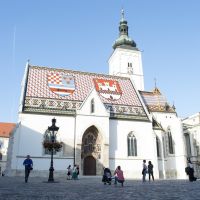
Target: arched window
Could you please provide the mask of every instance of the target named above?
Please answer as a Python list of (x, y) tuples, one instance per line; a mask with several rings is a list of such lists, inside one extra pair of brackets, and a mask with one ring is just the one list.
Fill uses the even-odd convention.
[(167, 134), (168, 140), (168, 144), (169, 152), (170, 154), (174, 154), (173, 140), (172, 138), (171, 131), (169, 128)]
[(158, 137), (156, 135), (156, 143), (157, 153), (157, 157), (161, 157), (161, 152), (160, 145), (160, 141)]
[(91, 102), (91, 113), (94, 113), (95, 112), (95, 108), (94, 99), (92, 99)]
[(129, 63), (128, 61), (127, 72), (129, 74), (133, 74), (133, 70), (132, 63)]
[(163, 150), (163, 155), (165, 159), (166, 156), (166, 141), (165, 136), (162, 136), (162, 142), (163, 146), (162, 144)]
[(3, 156), (1, 152), (0, 153), (0, 160), (2, 160)]
[(191, 149), (190, 136), (188, 133), (185, 133), (186, 149), (187, 155), (187, 157), (190, 157), (191, 155)]
[(137, 156), (137, 141), (133, 133), (134, 132), (132, 132), (128, 134), (127, 141), (128, 152), (128, 156)]

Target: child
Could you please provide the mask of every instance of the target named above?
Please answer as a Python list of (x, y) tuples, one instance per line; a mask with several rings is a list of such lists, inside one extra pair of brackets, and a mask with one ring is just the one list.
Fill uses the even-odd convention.
[(71, 180), (71, 166), (70, 164), (67, 168), (67, 180)]

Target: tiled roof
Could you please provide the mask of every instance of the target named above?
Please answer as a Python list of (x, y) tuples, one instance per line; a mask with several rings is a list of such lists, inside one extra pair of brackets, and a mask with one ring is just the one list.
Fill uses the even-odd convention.
[(158, 88), (155, 88), (152, 92), (144, 91), (140, 91), (140, 93), (144, 102), (147, 107), (150, 113), (151, 112), (176, 112), (174, 106), (170, 106), (166, 99), (164, 95), (162, 95)]
[[(48, 68), (44, 67), (32, 66), (29, 68), (28, 83), (26, 96), (31, 97), (38, 97), (52, 99), (66, 100), (77, 101), (84, 101), (84, 100), (94, 86), (94, 78), (110, 80), (117, 80), (121, 88), (122, 92), (121, 98), (117, 100), (113, 101), (100, 96), (103, 103), (123, 105), (127, 105), (142, 106), (140, 101), (132, 84), (129, 78), (126, 78), (101, 74), (89, 73), (69, 70), (59, 69)], [(57, 73), (64, 73), (75, 78), (75, 90), (73, 94), (68, 96), (60, 96), (52, 92), (49, 87), (47, 82), (48, 76), (50, 72)]]
[(16, 124), (14, 123), (1, 123), (0, 121), (0, 137), (10, 137), (10, 135), (13, 129), (15, 128)]
[(102, 102), (107, 110), (112, 113), (112, 117), (139, 119), (148, 120), (147, 114), (146, 114), (142, 104), (130, 79), (126, 77), (113, 76), (102, 74), (91, 73), (61, 69), (49, 68), (50, 67), (29, 66), (27, 84), (24, 104), (23, 109), (24, 112), (33, 112), (57, 114), (70, 114), (74, 115), (76, 110), (79, 109), (86, 98), (90, 93), (92, 89), (96, 89)]

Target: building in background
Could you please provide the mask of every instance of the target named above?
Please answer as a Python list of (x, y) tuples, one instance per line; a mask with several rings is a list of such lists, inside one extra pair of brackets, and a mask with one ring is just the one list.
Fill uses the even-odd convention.
[(14, 123), (0, 123), (0, 175), (4, 175), (4, 172), (6, 168), (7, 156), (7, 152), (8, 148), (9, 140), (10, 135), (15, 128), (16, 124)]
[(186, 178), (185, 170), (187, 155), (185, 149), (185, 139), (183, 134), (182, 123), (175, 110), (174, 106), (170, 104), (157, 86), (151, 91), (144, 91), (144, 78), (141, 53), (136, 44), (128, 35), (128, 24), (124, 17), (123, 10), (119, 26), (119, 36), (113, 46), (113, 52), (110, 57), (108, 62), (109, 68), (109, 75), (77, 71), (69, 69), (54, 68), (35, 66), (27, 63), (22, 84), (18, 127), (11, 137), (10, 141), (9, 150), (8, 175), (23, 175), (23, 161), (27, 154), (31, 155), (34, 162), (34, 169), (32, 174), (43, 176), (47, 176), (50, 163), (50, 157), (49, 152), (44, 149), (42, 143), (47, 139), (48, 131), (52, 118), (56, 118), (59, 129), (56, 139), (63, 143), (62, 151), (54, 155), (54, 167), (57, 175), (65, 175), (68, 164), (78, 164), (80, 167), (80, 175), (101, 175), (104, 167), (109, 167), (113, 172), (119, 164), (124, 171), (125, 177), (141, 179), (142, 163), (143, 159), (153, 162), (154, 168), (154, 173), (156, 178), (175, 178), (179, 179)]
[(200, 177), (200, 113), (196, 113), (196, 114), (190, 116), (182, 120), (183, 126), (184, 135), (185, 139), (186, 146), (185, 146), (187, 154), (187, 157), (190, 158), (190, 159), (194, 165), (194, 168), (197, 176)]

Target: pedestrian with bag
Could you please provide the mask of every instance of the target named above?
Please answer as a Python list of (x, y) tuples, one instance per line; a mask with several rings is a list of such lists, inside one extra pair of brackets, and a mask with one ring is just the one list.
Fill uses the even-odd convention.
[(28, 181), (28, 178), (31, 170), (33, 170), (33, 162), (31, 158), (30, 159), (30, 155), (27, 155), (26, 159), (24, 160), (23, 164), (25, 167), (25, 183), (29, 182)]

